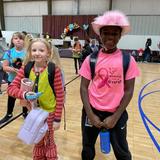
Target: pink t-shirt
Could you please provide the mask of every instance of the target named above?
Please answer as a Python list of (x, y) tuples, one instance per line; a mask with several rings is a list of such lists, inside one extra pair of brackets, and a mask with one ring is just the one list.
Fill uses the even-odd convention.
[[(89, 97), (90, 104), (96, 109), (102, 111), (114, 112), (119, 105), (122, 98), (124, 94), (123, 70), (122, 58), (122, 54), (120, 50), (118, 48), (118, 50), (111, 54), (106, 54), (101, 51), (98, 55), (98, 58), (95, 69), (95, 76), (93, 81), (90, 81), (90, 84), (88, 89)], [(128, 80), (134, 78), (139, 75), (139, 70), (135, 61), (133, 57), (131, 55), (131, 57), (128, 69), (126, 75), (125, 79)], [(91, 80), (91, 74), (89, 62), (89, 56), (88, 56), (83, 63), (79, 72), (80, 75), (85, 78), (89, 80)]]

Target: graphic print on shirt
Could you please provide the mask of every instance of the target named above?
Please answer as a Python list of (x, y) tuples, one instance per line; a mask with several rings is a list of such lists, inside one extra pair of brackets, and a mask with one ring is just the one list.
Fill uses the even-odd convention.
[(95, 75), (95, 80), (98, 80), (99, 82), (98, 86), (97, 86), (99, 89), (105, 87), (105, 88), (107, 87), (108, 89), (112, 87), (113, 85), (117, 85), (121, 83), (122, 81), (122, 75), (120, 74), (120, 70), (119, 68), (111, 67), (109, 68), (102, 68), (98, 70), (96, 76)]

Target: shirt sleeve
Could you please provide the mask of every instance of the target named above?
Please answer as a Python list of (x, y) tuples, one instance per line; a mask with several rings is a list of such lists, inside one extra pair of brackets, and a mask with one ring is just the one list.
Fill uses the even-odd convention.
[(87, 56), (83, 63), (82, 64), (82, 65), (79, 71), (79, 75), (89, 80), (91, 80), (91, 73), (89, 61), (90, 56)]
[(10, 55), (9, 51), (6, 51), (3, 56), (3, 60), (5, 60), (10, 61), (9, 53)]
[(54, 121), (59, 122), (61, 121), (62, 110), (64, 105), (64, 90), (62, 82), (61, 70), (60, 70), (57, 66), (55, 70), (54, 85), (53, 83), (54, 87), (56, 100), (56, 109), (54, 114), (55, 116)]
[(24, 68), (22, 67), (18, 72), (16, 76), (10, 85), (8, 86), (7, 91), (9, 95), (15, 97), (15, 98), (24, 99), (23, 96), (24, 90), (23, 92), (20, 88), (21, 84), (21, 79), (24, 78)]
[(133, 57), (132, 55), (131, 57), (128, 70), (127, 69), (126, 78), (124, 79), (128, 80), (136, 77), (140, 75), (140, 71), (136, 62), (134, 58)]

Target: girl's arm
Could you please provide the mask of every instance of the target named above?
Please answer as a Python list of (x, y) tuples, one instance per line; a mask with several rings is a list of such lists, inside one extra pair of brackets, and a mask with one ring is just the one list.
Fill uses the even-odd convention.
[(15, 98), (24, 99), (24, 91), (20, 90), (21, 83), (21, 79), (24, 78), (24, 68), (22, 67), (18, 72), (15, 78), (12, 82), (8, 87), (7, 91), (9, 95), (15, 97)]
[(56, 109), (54, 114), (55, 116), (54, 121), (56, 122), (60, 122), (61, 120), (62, 111), (64, 104), (64, 90), (62, 82), (62, 78), (60, 69), (59, 69), (57, 66), (55, 70), (54, 85), (53, 83), (55, 92), (56, 96), (55, 94), (56, 100)]
[(9, 66), (9, 61), (8, 60), (4, 60), (3, 63), (3, 70), (6, 72), (16, 72), (17, 74), (17, 70), (19, 70), (13, 67)]

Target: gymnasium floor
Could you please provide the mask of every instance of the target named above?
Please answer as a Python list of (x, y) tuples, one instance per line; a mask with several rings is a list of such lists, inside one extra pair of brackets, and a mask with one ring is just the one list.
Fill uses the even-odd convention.
[[(141, 107), (142, 109), (141, 111), (144, 118), (144, 122), (147, 122), (147, 125), (153, 134), (152, 139), (150, 137), (145, 127), (140, 114), (138, 106), (138, 97), (142, 87), (153, 80), (160, 79), (160, 64), (156, 63), (138, 63), (141, 72), (141, 76), (136, 79), (135, 90), (134, 95), (127, 109), (129, 114), (128, 129), (128, 140), (131, 152), (133, 156), (133, 160), (160, 160), (160, 122), (159, 124), (160, 116), (160, 92), (157, 90), (160, 90), (160, 80), (155, 81), (147, 86), (142, 93), (142, 96), (146, 94), (145, 98), (142, 97)], [(80, 123), (82, 104), (80, 98), (79, 92), (80, 78), (70, 81), (76, 77), (73, 65), (73, 60), (69, 58), (61, 58), (64, 69), (66, 82), (72, 81), (67, 86), (67, 93), (65, 106), (66, 108), (66, 114), (67, 128), (68, 129), (64, 130), (64, 122), (62, 116), (62, 124), (60, 130), (56, 131), (55, 136), (55, 140), (58, 148), (59, 160), (80, 160), (81, 146), (81, 134)], [(17, 134), (22, 123), (23, 123), (23, 119), (21, 116), (0, 130), (0, 160), (32, 160), (32, 146), (26, 145), (17, 139)], [(108, 155), (101, 154), (99, 146), (99, 138), (96, 145), (96, 156), (95, 160), (115, 160), (112, 150)], [(6, 112), (7, 93), (0, 96), (0, 117), (1, 119)], [(19, 101), (17, 100), (15, 109), (14, 110), (14, 116), (18, 115), (21, 111), (21, 108), (19, 106)], [(157, 148), (152, 140), (154, 137), (157, 144)], [(3, 90), (8, 86), (3, 85)], [(152, 125), (148, 123), (152, 121)], [(148, 93), (153, 92), (152, 95)], [(148, 121), (146, 120), (148, 117)]]

